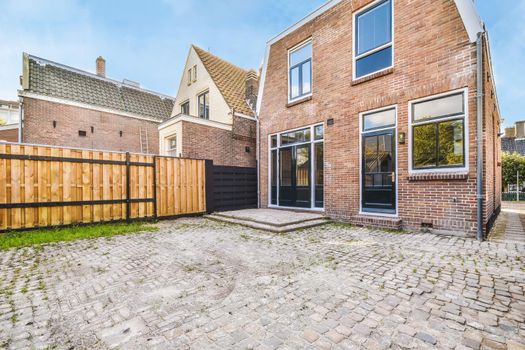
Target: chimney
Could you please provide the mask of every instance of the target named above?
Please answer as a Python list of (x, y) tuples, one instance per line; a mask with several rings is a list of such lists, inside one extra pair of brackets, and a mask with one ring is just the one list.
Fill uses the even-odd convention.
[(245, 87), (245, 96), (246, 100), (253, 110), (254, 108), (255, 110), (257, 100), (259, 80), (259, 77), (256, 71), (252, 69), (248, 72), (246, 76)]
[(96, 60), (96, 74), (101, 77), (106, 77), (106, 63), (105, 59), (101, 56), (99, 56)]
[(520, 121), (515, 123), (516, 133), (516, 138), (520, 139), (524, 139), (525, 137), (525, 121)]
[(516, 135), (516, 128), (514, 127), (507, 127), (509, 128), (505, 128), (505, 137), (508, 138), (514, 138)]

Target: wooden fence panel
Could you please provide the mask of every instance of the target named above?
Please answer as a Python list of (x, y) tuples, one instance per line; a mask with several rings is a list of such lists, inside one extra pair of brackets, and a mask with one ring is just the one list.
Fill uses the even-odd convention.
[(160, 217), (171, 217), (188, 214), (197, 214), (206, 212), (206, 181), (205, 160), (199, 160), (88, 150), (84, 150), (20, 144), (0, 143), (0, 231), (39, 227), (58, 226), (82, 223), (90, 223)]

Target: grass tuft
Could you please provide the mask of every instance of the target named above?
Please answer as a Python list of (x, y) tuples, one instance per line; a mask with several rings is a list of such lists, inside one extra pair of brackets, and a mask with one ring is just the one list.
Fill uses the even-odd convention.
[(35, 231), (13, 232), (4, 234), (0, 234), (0, 250), (5, 250), (13, 248), (19, 248), (58, 242), (66, 242), (78, 240), (104, 237), (108, 237), (146, 231), (157, 231), (158, 227), (142, 223), (133, 223), (129, 224), (123, 223), (115, 223), (111, 224), (105, 224), (86, 226), (76, 226), (65, 228), (33, 230)]

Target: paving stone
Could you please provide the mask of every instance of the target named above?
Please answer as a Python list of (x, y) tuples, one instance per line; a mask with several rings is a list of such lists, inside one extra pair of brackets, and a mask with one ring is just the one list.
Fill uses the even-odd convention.
[[(232, 225), (225, 225), (199, 218), (189, 218), (160, 223), (158, 232), (44, 246), (40, 250), (24, 249), (0, 252), (0, 291), (15, 285), (11, 302), (0, 293), (0, 347), (11, 339), (10, 348), (106, 348), (112, 346), (127, 348), (257, 348), (261, 349), (330, 348), (357, 349), (418, 348), (475, 348), (498, 349), (503, 346), (520, 350), (525, 336), (525, 307), (523, 261), (515, 258), (525, 256), (525, 245), (491, 242), (480, 244), (471, 240), (416, 233), (399, 235), (372, 229), (329, 225), (280, 236)], [(30, 279), (27, 293), (19, 293), (25, 283), (24, 275), (38, 259), (38, 267)], [(336, 270), (326, 262), (329, 256), (338, 262)], [(12, 303), (17, 315), (16, 323), (12, 323)], [(39, 290), (40, 279), (45, 283), (45, 289)]]

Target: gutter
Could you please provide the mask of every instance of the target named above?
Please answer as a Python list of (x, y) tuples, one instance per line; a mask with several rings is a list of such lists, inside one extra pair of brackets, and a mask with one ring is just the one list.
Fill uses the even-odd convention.
[(23, 98), (21, 95), (19, 98), (19, 119), (18, 138), (18, 143), (22, 143), (22, 131), (24, 115), (24, 105)]
[(483, 121), (483, 106), (484, 102), (483, 89), (483, 33), (479, 32), (477, 38), (476, 44), (477, 54), (477, 83), (476, 87), (477, 93), (476, 97), (477, 101), (477, 128), (476, 132), (477, 144), (477, 240), (483, 242), (485, 238), (484, 236), (483, 223), (483, 202), (484, 198), (483, 193), (483, 127), (482, 123)]

